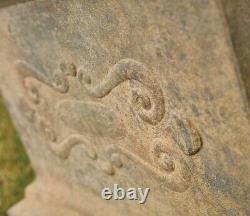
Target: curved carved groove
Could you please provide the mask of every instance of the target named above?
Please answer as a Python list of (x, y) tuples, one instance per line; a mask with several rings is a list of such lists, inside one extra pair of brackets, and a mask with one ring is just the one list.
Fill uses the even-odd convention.
[(180, 118), (174, 115), (173, 119), (171, 127), (172, 127), (172, 136), (173, 138), (176, 142), (179, 147), (185, 155), (190, 156), (194, 155), (199, 152), (202, 147), (202, 139), (198, 130), (190, 120), (185, 118)]
[(164, 145), (160, 143), (156, 143), (156, 144), (152, 146), (151, 157), (152, 160), (157, 169), (155, 171), (161, 178), (164, 187), (166, 187), (170, 189), (171, 190), (178, 192), (183, 192), (188, 189), (190, 185), (191, 173), (191, 172), (186, 162), (180, 157), (175, 153), (169, 149)]
[(58, 69), (53, 73), (52, 84), (49, 81), (45, 76), (34, 67), (26, 62), (21, 60), (17, 60), (15, 63), (18, 73), (19, 71), (19, 77), (20, 75), (23, 81), (27, 77), (34, 77), (38, 80), (53, 88), (55, 90), (61, 93), (67, 93), (69, 89), (69, 83), (67, 79), (68, 76), (76, 76), (76, 68), (74, 64), (73, 63), (63, 62), (60, 64), (60, 68)]
[(57, 91), (61, 93), (67, 93), (69, 90), (69, 82), (67, 78), (67, 77), (72, 76), (70, 77), (75, 77), (76, 75), (76, 66), (72, 63), (66, 62), (62, 62), (60, 65), (60, 69), (54, 73), (53, 78), (52, 87)]
[[(180, 193), (184, 192), (190, 187), (191, 183), (191, 172), (187, 164), (183, 159), (179, 158), (175, 158), (174, 161), (174, 170), (166, 170), (162, 167), (159, 166), (155, 160), (153, 160), (153, 163), (148, 162), (126, 149), (118, 146), (116, 152), (118, 152), (122, 155), (126, 156), (131, 160), (141, 165), (152, 173), (152, 177), (157, 179), (158, 181), (159, 179), (159, 186), (160, 186), (165, 189), (165, 188), (172, 191)], [(163, 149), (162, 148), (162, 153), (167, 153), (169, 152)]]
[(61, 93), (67, 93), (69, 89), (69, 83), (65, 75), (63, 74), (59, 71), (57, 72), (53, 75), (53, 79), (52, 86), (55, 90)]
[(73, 135), (71, 135), (65, 139), (61, 142), (56, 144), (50, 144), (50, 147), (53, 152), (59, 157), (64, 160), (68, 159), (70, 155), (73, 148), (74, 147), (78, 145), (83, 145), (84, 147), (88, 146), (88, 155), (93, 159), (94, 159), (98, 156), (97, 155), (94, 149), (89, 146), (90, 140), (80, 135), (76, 134)]
[[(131, 59), (123, 59), (113, 66), (104, 79), (95, 86), (83, 69), (76, 70), (75, 64), (61, 63), (56, 74), (52, 85), (32, 66), (22, 61), (17, 61), (16, 64), (22, 83), (28, 94), (32, 106), (29, 113), (25, 116), (32, 122), (42, 131), (49, 142), (49, 147), (55, 155), (64, 160), (69, 158), (73, 148), (78, 145), (84, 146), (88, 156), (95, 161), (98, 156), (95, 147), (91, 143), (94, 137), (99, 137), (112, 138), (117, 140), (125, 137), (127, 131), (125, 126), (115, 113), (107, 107), (96, 101), (81, 101), (75, 98), (66, 99), (57, 101), (54, 108), (58, 111), (52, 113), (53, 123), (57, 122), (59, 130), (62, 124), (73, 131), (73, 134), (58, 142), (60, 136), (65, 130), (54, 131), (54, 127), (44, 118), (49, 116), (39, 113), (40, 109), (33, 108), (41, 106), (41, 94), (39, 91), (39, 86), (33, 85), (32, 79), (28, 79), (28, 77), (33, 77), (62, 93), (68, 92), (69, 88), (69, 83), (68, 76), (75, 77), (84, 85), (91, 96), (98, 98), (102, 98), (109, 94), (112, 90), (125, 81), (135, 81), (141, 85), (132, 88), (132, 103), (141, 119), (153, 125), (155, 125), (161, 121), (164, 116), (165, 108), (163, 93), (156, 80), (151, 78), (150, 71), (141, 63)], [(108, 161), (97, 160), (98, 167), (108, 175), (113, 175), (118, 169), (122, 168), (125, 161), (123, 156), (128, 156), (136, 162), (141, 164), (151, 172), (160, 182), (162, 186), (176, 192), (183, 192), (188, 189), (191, 183), (191, 172), (186, 159), (176, 151), (166, 145), (161, 144), (162, 140), (158, 140), (151, 148), (150, 156), (151, 160), (150, 162), (145, 161), (144, 159), (130, 151), (118, 145), (115, 150), (107, 150), (108, 157)], [(202, 145), (201, 137), (197, 129), (190, 120), (174, 117), (172, 120), (172, 136), (184, 154), (190, 156), (196, 154), (201, 149)], [(20, 104), (21, 107), (26, 108), (26, 104)]]
[(49, 84), (47, 79), (46, 76), (44, 76), (34, 67), (26, 62), (22, 60), (18, 60), (15, 62), (15, 66), (17, 70), (19, 73), (19, 75), (22, 79), (24, 85), (25, 78), (28, 77), (34, 77), (41, 82), (46, 83), (47, 85)]
[(129, 80), (134, 80), (140, 83), (148, 90), (148, 94), (142, 91), (139, 94), (135, 89), (132, 95), (133, 99), (132, 102), (136, 109), (140, 118), (149, 123), (154, 125), (161, 121), (164, 115), (165, 111), (163, 94), (161, 89), (158, 85), (155, 80), (149, 78), (150, 74), (149, 70), (141, 63), (132, 59), (123, 59), (114, 65), (103, 80), (98, 85), (93, 85), (91, 79), (85, 72), (83, 68), (78, 70), (78, 77), (80, 81), (86, 88), (91, 96), (101, 98), (109, 94), (112, 90), (123, 82)]

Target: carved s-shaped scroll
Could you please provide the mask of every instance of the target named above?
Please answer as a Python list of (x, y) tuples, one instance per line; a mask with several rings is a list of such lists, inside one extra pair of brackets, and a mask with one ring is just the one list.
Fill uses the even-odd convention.
[(50, 145), (51, 150), (58, 156), (62, 159), (68, 159), (69, 155), (70, 157), (71, 150), (72, 150), (74, 146), (80, 145), (85, 146), (88, 154), (90, 158), (95, 159), (97, 156), (97, 154), (91, 144), (90, 138), (88, 138), (85, 136), (83, 136), (78, 134), (74, 134), (69, 136), (68, 137), (55, 145)]
[(80, 81), (86, 88), (90, 95), (97, 98), (101, 98), (107, 95), (116, 87), (123, 82), (128, 80), (132, 81), (132, 80), (136, 81), (140, 83), (147, 89), (147, 93), (143, 91), (144, 90), (140, 88), (132, 90), (132, 102), (139, 115), (141, 119), (153, 125), (155, 125), (162, 120), (165, 112), (164, 99), (162, 90), (156, 82), (156, 80), (151, 78), (152, 76), (147, 68), (141, 63), (132, 59), (122, 59), (111, 68), (105, 78), (98, 84), (94, 85), (91, 79), (83, 68), (78, 68), (78, 77)]

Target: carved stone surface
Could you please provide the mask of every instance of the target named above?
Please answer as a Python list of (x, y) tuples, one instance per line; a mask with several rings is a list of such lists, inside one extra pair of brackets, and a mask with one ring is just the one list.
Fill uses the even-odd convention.
[(225, 12), (225, 16), (226, 16), (230, 30), (232, 41), (233, 46), (236, 54), (239, 67), (241, 71), (243, 83), (246, 87), (246, 91), (249, 102), (250, 100), (250, 73), (249, 69), (250, 63), (249, 65), (250, 59), (250, 44), (249, 40), (250, 34), (249, 28), (250, 12), (250, 2), (246, 0), (240, 0), (236, 1), (232, 0), (222, 0), (222, 5)]
[[(25, 199), (10, 210), (10, 216), (71, 215), (249, 215), (250, 198), (249, 133), (250, 128), (247, 112), (246, 99), (242, 94), (233, 51), (229, 45), (229, 37), (221, 8), (216, 1), (203, 0), (171, 1), (57, 1), (40, 0), (14, 5), (0, 9), (0, 33), (1, 39), (0, 50), (1, 76), (0, 86), (21, 137), (26, 147), (37, 175), (35, 182), (27, 188)], [(106, 201), (101, 198), (101, 190), (116, 184), (124, 188), (135, 187), (150, 187), (150, 194), (145, 206), (129, 201)]]

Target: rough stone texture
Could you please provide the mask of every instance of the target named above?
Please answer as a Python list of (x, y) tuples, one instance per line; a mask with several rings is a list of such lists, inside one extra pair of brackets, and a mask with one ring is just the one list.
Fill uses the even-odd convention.
[(6, 7), (17, 4), (24, 3), (22, 2), (33, 1), (31, 0), (1, 0), (0, 3), (0, 8)]
[(231, 0), (223, 0), (223, 5), (230, 29), (232, 40), (237, 57), (241, 71), (243, 80), (246, 87), (247, 97), (250, 102), (250, 46), (250, 40), (249, 42), (250, 34), (249, 28), (250, 24), (250, 1), (246, 0), (237, 0), (239, 1)]
[[(25, 144), (37, 175), (35, 182), (27, 190), (25, 199), (9, 211), (10, 216), (80, 215), (250, 215), (250, 192), (250, 140), (247, 101), (242, 89), (238, 67), (224, 14), (220, 4), (215, 0), (145, 1), (78, 1), (74, 0), (56, 1), (43, 0), (23, 3), (0, 9), (0, 36), (1, 89), (20, 135)], [(122, 187), (150, 187), (151, 191), (145, 206), (129, 201), (103, 201), (100, 194), (104, 187), (112, 187), (115, 183)]]

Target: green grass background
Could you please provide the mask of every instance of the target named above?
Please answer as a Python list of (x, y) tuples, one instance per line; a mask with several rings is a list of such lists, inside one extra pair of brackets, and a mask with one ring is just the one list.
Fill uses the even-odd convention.
[(15, 129), (12, 123), (9, 115), (4, 105), (3, 100), (0, 95), (0, 216), (6, 216), (6, 210), (11, 206), (23, 198), (24, 194), (24, 189), (34, 178), (34, 174), (30, 165), (30, 163), (26, 153), (19, 139)]

